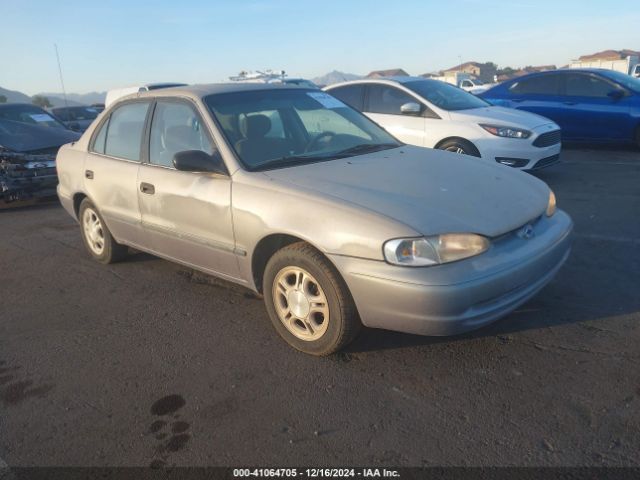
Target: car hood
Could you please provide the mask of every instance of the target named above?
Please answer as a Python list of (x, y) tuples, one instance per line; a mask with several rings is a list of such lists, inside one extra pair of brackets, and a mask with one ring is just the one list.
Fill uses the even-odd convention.
[(78, 140), (81, 134), (62, 128), (58, 128), (46, 127), (13, 121), (0, 119), (0, 145), (14, 152), (25, 153), (59, 147), (64, 144)]
[(553, 123), (553, 121), (545, 117), (528, 112), (514, 109), (496, 106), (489, 106), (487, 107), (449, 112), (452, 120), (476, 123), (486, 123), (503, 126), (510, 126), (527, 129), (533, 129), (546, 124)]
[(545, 183), (530, 175), (501, 165), (494, 165), (478, 158), (442, 151), (409, 146), (353, 157), (263, 172), (274, 180), (292, 184), (308, 192), (313, 192), (356, 205), (403, 223), (422, 235), (462, 232), (479, 234), (489, 237), (496, 237), (519, 227), (543, 214), (548, 204), (549, 189)]

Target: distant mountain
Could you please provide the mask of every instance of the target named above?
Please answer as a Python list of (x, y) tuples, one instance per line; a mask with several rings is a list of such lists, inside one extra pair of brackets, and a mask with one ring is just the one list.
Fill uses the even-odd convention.
[(31, 103), (31, 98), (23, 93), (6, 89), (0, 87), (0, 96), (6, 97), (8, 103)]
[[(106, 92), (89, 92), (91, 93), (82, 94), (68, 93), (66, 104), (70, 106), (87, 105), (95, 103), (104, 103)], [(9, 90), (0, 87), (0, 96), (5, 96), (7, 100), (7, 103), (32, 103), (32, 97), (29, 96), (21, 92)], [(38, 95), (47, 97), (54, 108), (55, 107), (66, 106), (63, 93), (56, 93), (46, 92), (44, 93), (39, 93)]]
[[(84, 94), (66, 93), (67, 101), (69, 105), (90, 105), (94, 103), (104, 103), (106, 95), (106, 92), (92, 92)], [(48, 92), (37, 94), (48, 97), (51, 102), (55, 106), (64, 106), (64, 96), (62, 93)], [(59, 101), (61, 105), (57, 105)]]
[(312, 79), (313, 82), (320, 86), (326, 86), (341, 82), (359, 79), (364, 78), (362, 75), (358, 75), (349, 73), (346, 73), (335, 70), (326, 74)]
[(52, 107), (64, 107), (65, 105), (70, 106), (75, 106), (84, 105), (81, 103), (72, 101), (72, 100), (67, 99), (66, 103), (61, 94), (58, 96), (54, 96), (50, 94), (36, 94), (40, 96), (45, 96), (49, 101)]

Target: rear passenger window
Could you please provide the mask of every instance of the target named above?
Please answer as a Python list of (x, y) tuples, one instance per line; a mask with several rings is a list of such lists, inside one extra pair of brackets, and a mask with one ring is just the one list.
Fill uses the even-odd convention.
[(509, 89), (511, 93), (517, 94), (550, 95), (560, 95), (561, 76), (557, 74), (550, 74), (548, 75), (542, 75), (515, 82)]
[(346, 86), (335, 88), (328, 91), (328, 93), (334, 96), (346, 104), (359, 111), (363, 111), (364, 107), (363, 103), (364, 91), (364, 85), (350, 85)]
[[(140, 161), (140, 153), (142, 141), (143, 131), (149, 103), (145, 102), (138, 102), (120, 106), (111, 114), (107, 129), (104, 153), (110, 156), (136, 161)], [(96, 144), (99, 137), (102, 132), (101, 131), (96, 140)]]
[(213, 154), (213, 147), (199, 117), (189, 105), (179, 102), (159, 101), (156, 106), (152, 122), (149, 149), (149, 160), (152, 164), (173, 167), (173, 158), (176, 153), (189, 150), (200, 150), (209, 154)]

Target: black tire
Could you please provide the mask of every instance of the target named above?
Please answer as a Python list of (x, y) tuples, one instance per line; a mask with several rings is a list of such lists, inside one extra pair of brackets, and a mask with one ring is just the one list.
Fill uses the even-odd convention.
[[(321, 253), (307, 243), (299, 242), (287, 246), (276, 252), (269, 260), (266, 266), (263, 279), (263, 294), (266, 308), (272, 323), (276, 330), (285, 341), (298, 350), (311, 355), (320, 356), (329, 355), (340, 350), (356, 338), (362, 327), (355, 305), (347, 286), (337, 270)], [(301, 269), (309, 273), (312, 280), (317, 281), (321, 293), (326, 297), (328, 308), (329, 318), (322, 320), (328, 322), (322, 335), (316, 339), (302, 339), (292, 333), (280, 318), (275, 304), (274, 293), (274, 288), (277, 277), (290, 268)]]
[[(127, 247), (116, 242), (110, 232), (98, 210), (88, 198), (85, 198), (80, 205), (78, 218), (79, 218), (81, 234), (84, 245), (91, 257), (100, 263), (107, 264), (114, 263), (123, 260), (127, 255), (128, 251)], [(100, 223), (100, 232), (103, 242), (103, 248), (99, 251), (90, 245), (91, 241), (87, 234), (84, 222), (85, 215), (94, 215)]]
[(436, 147), (439, 149), (456, 153), (463, 154), (471, 156), (480, 157), (480, 154), (476, 147), (470, 142), (464, 139), (451, 139), (444, 142)]

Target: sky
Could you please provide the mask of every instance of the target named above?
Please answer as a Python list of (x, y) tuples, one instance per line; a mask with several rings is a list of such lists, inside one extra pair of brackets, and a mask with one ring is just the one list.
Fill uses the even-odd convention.
[(379, 69), (402, 68), (415, 75), (451, 67), (465, 60), (492, 61), (501, 66), (520, 66), (546, 64), (564, 65), (581, 55), (607, 49), (640, 49), (640, 0), (322, 0), (155, 0), (146, 2), (113, 0), (0, 0), (0, 59), (0, 86), (32, 95), (44, 91), (61, 92), (54, 45), (58, 45), (66, 92), (82, 93), (151, 82), (174, 81), (189, 83), (209, 83), (224, 80), (242, 70), (284, 69), (290, 76), (312, 78), (334, 70), (360, 74)]

